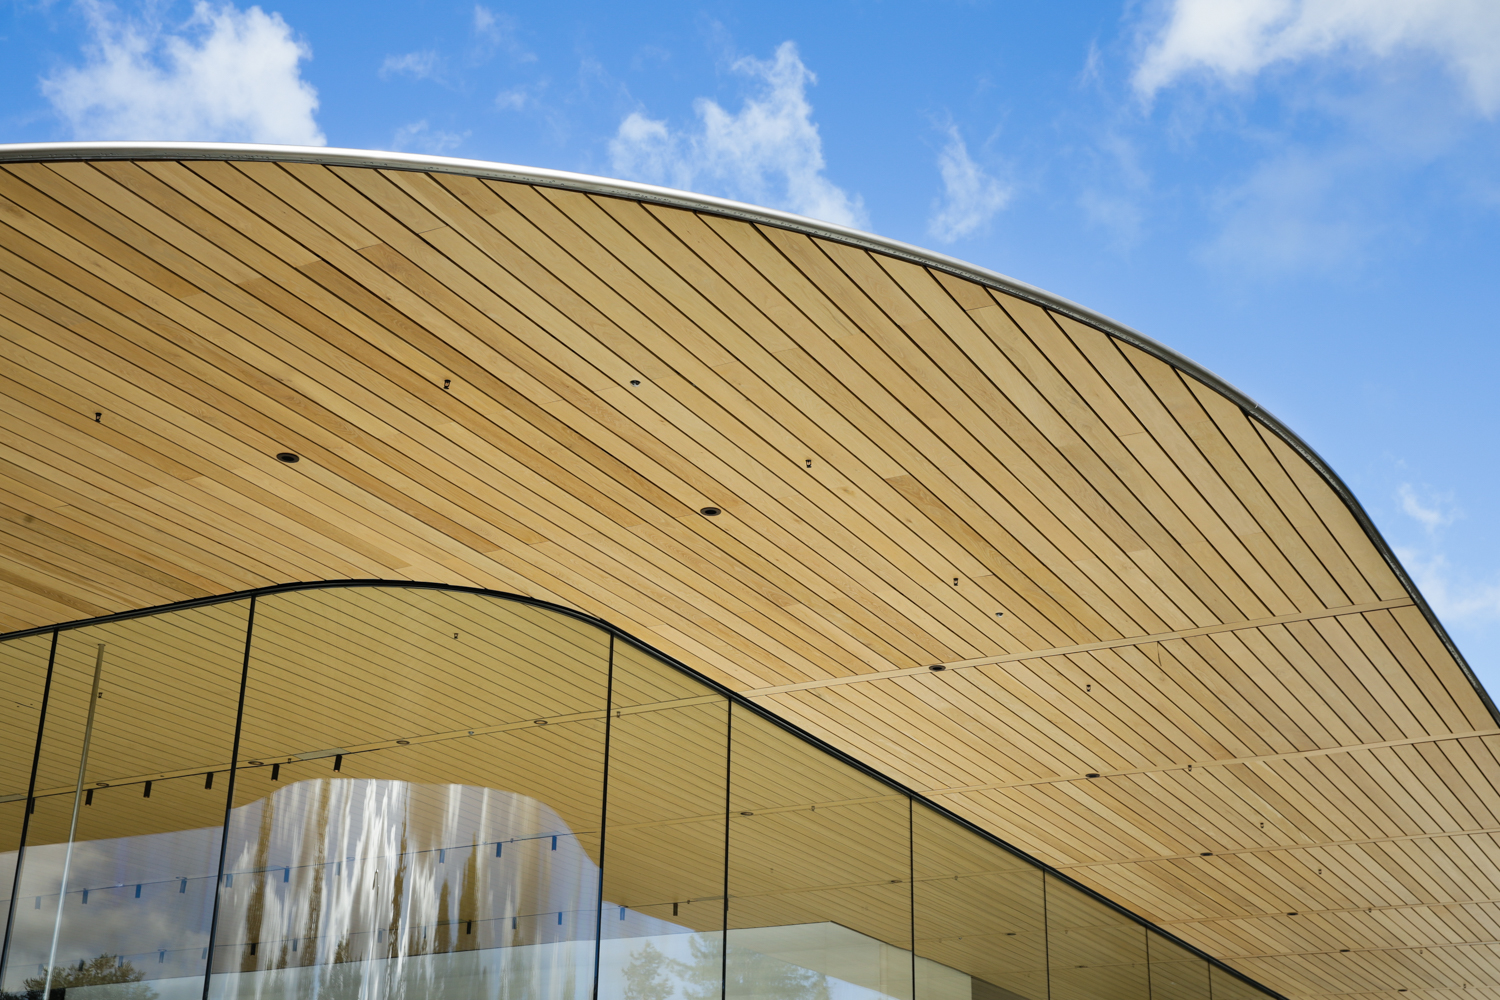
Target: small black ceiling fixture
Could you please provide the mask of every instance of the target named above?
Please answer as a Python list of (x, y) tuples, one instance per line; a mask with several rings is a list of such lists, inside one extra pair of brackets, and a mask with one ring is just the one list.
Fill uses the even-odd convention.
[(711, 506), (707, 506), (700, 509), (700, 514), (707, 516), (718, 516), (721, 512), (721, 508)]
[(280, 452), (275, 456), (278, 461), (288, 464), (293, 464), (299, 462), (300, 458), (297, 454), (290, 452)]
[(941, 664), (935, 664), (929, 666), (928, 670), (935, 672), (942, 671), (947, 669), (945, 665)]

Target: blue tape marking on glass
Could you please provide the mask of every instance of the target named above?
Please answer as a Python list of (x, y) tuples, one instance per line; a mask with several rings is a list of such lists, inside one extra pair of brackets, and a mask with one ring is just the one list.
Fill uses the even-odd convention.
[(558, 838), (555, 834), (551, 839), (551, 849), (555, 851), (557, 848)]
[(290, 874), (290, 866), (284, 867), (283, 874), (283, 882), (285, 883), (289, 882)]
[(181, 878), (179, 888), (179, 893), (185, 893), (187, 888), (188, 880), (187, 878)]
[(142, 885), (140, 884), (135, 885), (134, 898), (140, 898), (142, 891)]
[(502, 855), (502, 843), (497, 842), (495, 846), (495, 857), (499, 859)]

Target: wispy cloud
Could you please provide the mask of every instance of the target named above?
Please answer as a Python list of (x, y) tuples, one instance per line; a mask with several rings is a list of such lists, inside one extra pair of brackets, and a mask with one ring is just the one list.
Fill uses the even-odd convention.
[(1220, 230), (1203, 249), (1204, 258), (1234, 270), (1267, 273), (1321, 273), (1359, 263), (1376, 243), (1385, 220), (1368, 209), (1373, 181), (1358, 156), (1364, 147), (1352, 144), (1326, 151), (1294, 147), (1253, 164), (1247, 176), (1224, 184), (1210, 200), (1210, 213), (1218, 219)]
[(197, 3), (187, 21), (171, 27), (151, 18), (132, 19), (103, 2), (84, 4), (90, 27), (84, 65), (61, 68), (40, 81), (43, 93), (77, 138), (108, 139), (248, 141), (322, 146), (326, 141), (314, 118), (319, 103), (315, 89), (300, 76), (300, 63), (312, 55), (278, 13), (267, 14), (256, 5), (242, 11), (232, 4)]
[(505, 52), (513, 62), (520, 63), (536, 62), (537, 56), (519, 42), (519, 26), (514, 18), (505, 14), (498, 14), (483, 5), (475, 5), (473, 12), (473, 29), (475, 37), (484, 48), (492, 52), (496, 50)]
[(425, 49), (398, 55), (390, 55), (385, 58), (378, 74), (383, 78), (388, 78), (394, 75), (407, 75), (417, 79), (429, 79), (435, 76), (438, 64), (438, 54), (433, 49)]
[(1500, 5), (1482, 0), (1188, 0), (1170, 0), (1133, 77), (1136, 91), (1148, 98), (1185, 75), (1202, 72), (1231, 85), (1242, 85), (1269, 66), (1323, 56), (1354, 60), (1382, 59), (1404, 54), (1418, 54), (1437, 59), (1457, 79), (1475, 106), (1487, 116), (1500, 110)]
[(498, 93), (494, 101), (496, 107), (501, 110), (522, 111), (534, 103), (531, 91), (524, 86), (510, 87)]
[(1418, 489), (1409, 483), (1401, 483), (1395, 494), (1401, 510), (1421, 527), (1426, 541), (1420, 546), (1395, 546), (1396, 553), (1439, 618), (1449, 622), (1470, 624), (1500, 621), (1500, 583), (1477, 580), (1453, 567), (1446, 554), (1443, 530), (1462, 518), (1462, 512), (1453, 506), (1451, 497), (1426, 489)]
[(946, 129), (948, 138), (937, 160), (944, 187), (943, 194), (934, 207), (928, 222), (928, 233), (941, 242), (952, 242), (981, 230), (1011, 199), (1013, 190), (982, 169), (971, 157), (957, 126), (950, 124)]
[(1428, 491), (1426, 497), (1419, 496), (1417, 490), (1409, 483), (1401, 483), (1397, 493), (1403, 512), (1421, 524), (1430, 536), (1436, 533), (1438, 529), (1451, 524), (1458, 518), (1459, 513), (1449, 505), (1452, 501), (1449, 497), (1437, 496)]
[(783, 42), (771, 60), (740, 58), (731, 68), (754, 81), (758, 90), (733, 114), (708, 97), (694, 101), (697, 127), (680, 131), (636, 111), (623, 119), (609, 147), (613, 169), (622, 176), (769, 205), (831, 222), (858, 227), (867, 225), (863, 202), (827, 179), (820, 137), (805, 91), (817, 78), (801, 61), (795, 43)]
[(470, 135), (470, 131), (459, 133), (432, 128), (426, 119), (402, 125), (393, 135), (391, 149), (399, 151), (412, 151), (434, 155), (441, 155), (451, 151), (461, 145)]
[(1500, 584), (1487, 584), (1466, 579), (1456, 573), (1445, 555), (1397, 547), (1395, 552), (1438, 617), (1446, 622), (1480, 623), (1500, 620)]

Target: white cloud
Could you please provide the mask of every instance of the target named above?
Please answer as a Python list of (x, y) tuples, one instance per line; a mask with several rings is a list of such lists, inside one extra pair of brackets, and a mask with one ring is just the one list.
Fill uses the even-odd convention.
[(397, 129), (393, 136), (391, 149), (398, 151), (414, 151), (434, 155), (442, 155), (460, 146), (470, 135), (469, 131), (458, 133), (432, 128), (426, 119), (404, 125)]
[(613, 169), (622, 176), (770, 205), (827, 221), (857, 227), (867, 225), (862, 199), (836, 186), (823, 175), (825, 166), (819, 133), (805, 89), (817, 80), (801, 61), (795, 43), (784, 42), (769, 61), (741, 58), (731, 68), (759, 83), (759, 92), (746, 100), (740, 111), (731, 114), (710, 98), (701, 98), (693, 102), (699, 125), (693, 130), (675, 131), (665, 123), (634, 112), (625, 118), (609, 146)]
[(425, 79), (434, 77), (439, 57), (435, 51), (429, 49), (415, 51), (399, 55), (391, 55), (386, 57), (378, 74), (384, 79), (397, 74), (409, 75), (417, 79)]
[(1011, 189), (984, 171), (970, 156), (957, 126), (948, 125), (948, 140), (938, 157), (938, 165), (945, 189), (928, 222), (928, 232), (941, 242), (952, 242), (977, 231), (1008, 203), (1012, 195)]
[(314, 117), (318, 104), (316, 90), (300, 76), (300, 62), (312, 55), (279, 14), (199, 2), (186, 22), (172, 29), (150, 21), (132, 21), (101, 2), (86, 4), (91, 36), (83, 66), (62, 68), (41, 81), (41, 90), (78, 139), (101, 139), (244, 141), (309, 145), (326, 143)]
[(1461, 82), (1477, 109), (1489, 116), (1500, 110), (1500, 5), (1491, 0), (1168, 0), (1156, 34), (1148, 43), (1133, 80), (1138, 92), (1148, 98), (1186, 74), (1203, 71), (1233, 85), (1243, 84), (1271, 65), (1329, 56), (1359, 59), (1383, 59), (1409, 52), (1435, 57)]
[(1452, 524), (1458, 515), (1452, 509), (1444, 510), (1442, 505), (1446, 498), (1429, 496), (1425, 503), (1409, 483), (1402, 483), (1398, 489), (1398, 494), (1403, 512), (1420, 523), (1429, 534), (1434, 533), (1437, 529)]

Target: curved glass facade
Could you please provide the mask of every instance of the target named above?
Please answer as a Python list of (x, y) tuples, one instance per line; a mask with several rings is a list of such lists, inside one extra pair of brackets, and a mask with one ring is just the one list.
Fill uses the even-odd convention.
[(0, 682), (12, 707), (0, 741), (0, 917), (5, 924), (0, 989), (14, 995), (133, 1000), (194, 998), (557, 998), (561, 1000), (878, 1000), (1239, 1000), (1262, 992), (1134, 919), (610, 630), (554, 609), (486, 593), (393, 586), (292, 589), (0, 642)]

